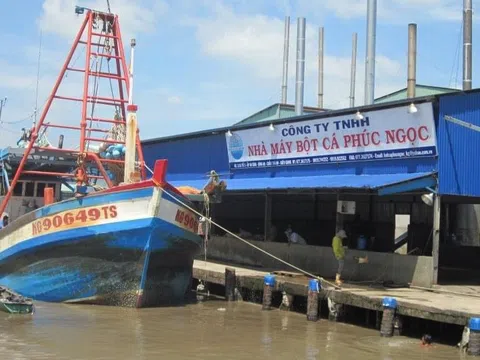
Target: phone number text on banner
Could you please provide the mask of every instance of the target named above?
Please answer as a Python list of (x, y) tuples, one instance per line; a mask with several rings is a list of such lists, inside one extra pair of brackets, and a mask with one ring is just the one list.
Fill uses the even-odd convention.
[(432, 104), (428, 103), (417, 104), (418, 112), (411, 114), (406, 111), (405, 107), (388, 109), (364, 113), (364, 118), (360, 120), (351, 115), (347, 116), (318, 119), (288, 124), (277, 125), (273, 131), (266, 127), (238, 131), (226, 137), (230, 168), (235, 169), (258, 168), (265, 167), (307, 165), (333, 163), (400, 159), (416, 157), (432, 157), (437, 155), (435, 128)]

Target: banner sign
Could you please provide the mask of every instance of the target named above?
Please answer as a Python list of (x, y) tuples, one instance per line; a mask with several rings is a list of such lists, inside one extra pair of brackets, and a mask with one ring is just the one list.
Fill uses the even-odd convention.
[(409, 113), (406, 106), (362, 113), (364, 119), (357, 119), (355, 114), (335, 117), (323, 118), (293, 123), (276, 125), (272, 131), (269, 126), (237, 131), (226, 134), (227, 149), (231, 169), (240, 169), (351, 162), (386, 160), (436, 156), (437, 152), (433, 108), (431, 103), (416, 104), (417, 112)]

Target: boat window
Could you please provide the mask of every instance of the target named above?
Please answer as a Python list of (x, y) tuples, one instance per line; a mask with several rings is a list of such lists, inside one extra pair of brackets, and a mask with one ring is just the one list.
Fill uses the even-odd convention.
[(25, 196), (29, 197), (33, 197), (35, 195), (34, 190), (35, 185), (34, 182), (26, 182), (25, 185)]
[(44, 197), (44, 190), (46, 186), (46, 183), (38, 182), (37, 185), (37, 191), (36, 196), (39, 197)]
[(17, 183), (14, 188), (13, 193), (14, 196), (22, 196), (23, 194), (23, 182), (17, 182)]

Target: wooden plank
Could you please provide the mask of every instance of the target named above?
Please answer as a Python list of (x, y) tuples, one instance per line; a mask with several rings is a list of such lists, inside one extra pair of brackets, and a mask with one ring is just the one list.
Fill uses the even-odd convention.
[(296, 272), (292, 272), (280, 270), (278, 271), (273, 271), (272, 274), (279, 275), (279, 276), (292, 277), (305, 277), (305, 275), (301, 273)]

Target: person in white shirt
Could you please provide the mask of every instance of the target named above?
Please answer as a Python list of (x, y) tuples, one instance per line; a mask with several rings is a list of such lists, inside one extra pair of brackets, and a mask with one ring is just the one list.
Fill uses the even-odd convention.
[(289, 227), (285, 232), (286, 237), (287, 235), (288, 242), (294, 244), (307, 245), (306, 241), (297, 233), (295, 232)]

